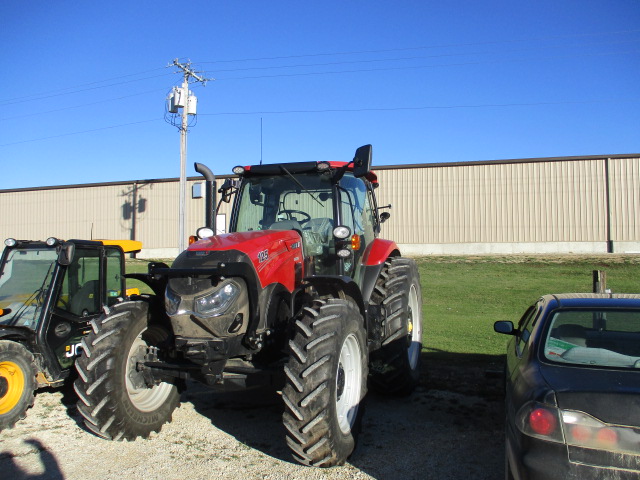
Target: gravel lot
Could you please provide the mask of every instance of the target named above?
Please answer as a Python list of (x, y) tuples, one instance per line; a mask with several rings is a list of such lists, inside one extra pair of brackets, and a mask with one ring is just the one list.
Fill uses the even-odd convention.
[(300, 466), (292, 460), (284, 440), (284, 429), (281, 425), (282, 406), (277, 392), (261, 390), (222, 393), (194, 383), (182, 394), (182, 404), (174, 413), (173, 421), (149, 439), (132, 442), (111, 442), (99, 439), (84, 429), (76, 409), (72, 390), (42, 391), (36, 395), (35, 405), (13, 429), (0, 433), (0, 479), (111, 479), (134, 478), (163, 479), (328, 479), (496, 479), (503, 478), (503, 407), (498, 388), (486, 389), (487, 383), (481, 378), (478, 383), (485, 386), (475, 393), (434, 389), (421, 385), (412, 396), (399, 399), (369, 394), (359, 446), (346, 465), (329, 469), (317, 469)]

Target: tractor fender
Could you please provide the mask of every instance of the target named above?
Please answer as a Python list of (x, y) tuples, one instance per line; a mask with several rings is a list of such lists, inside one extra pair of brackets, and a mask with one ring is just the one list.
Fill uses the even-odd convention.
[(368, 245), (363, 253), (362, 262), (364, 266), (382, 265), (389, 257), (400, 256), (400, 251), (396, 243), (392, 241), (376, 238)]
[(2, 325), (4, 326), (0, 326), (0, 339), (13, 340), (24, 344), (31, 347), (35, 342), (35, 332), (27, 327), (11, 326), (6, 326)]
[(296, 312), (296, 298), (298, 294), (311, 287), (315, 287), (319, 292), (334, 291), (338, 294), (340, 298), (351, 298), (358, 306), (363, 318), (366, 318), (365, 302), (364, 304), (362, 293), (356, 282), (350, 276), (328, 275), (317, 275), (319, 276), (305, 277), (303, 280), (303, 284), (292, 293), (291, 304), (291, 312)]
[(363, 263), (361, 273), (361, 288), (363, 303), (368, 304), (374, 289), (376, 281), (382, 270), (386, 261), (390, 258), (400, 256), (400, 251), (396, 243), (392, 241), (377, 238), (368, 245), (363, 254)]
[(261, 290), (259, 297), (259, 302), (260, 320), (256, 328), (256, 333), (260, 333), (274, 326), (271, 323), (278, 307), (278, 303), (283, 300), (289, 302), (291, 293), (286, 288), (284, 285), (277, 283), (273, 283)]

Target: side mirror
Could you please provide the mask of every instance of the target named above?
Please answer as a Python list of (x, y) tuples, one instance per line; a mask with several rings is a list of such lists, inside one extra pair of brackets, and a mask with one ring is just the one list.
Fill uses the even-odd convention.
[(498, 333), (510, 335), (517, 335), (518, 331), (519, 330), (515, 329), (513, 323), (510, 321), (498, 321), (494, 323), (494, 331)]
[(226, 203), (230, 202), (234, 187), (237, 188), (236, 182), (234, 180), (227, 178), (220, 189), (219, 188), (219, 193), (221, 193), (221, 200)]
[(383, 223), (391, 217), (389, 216), (391, 216), (389, 212), (384, 212), (380, 214), (380, 223)]
[(372, 145), (368, 145), (362, 146), (357, 149), (353, 161), (353, 171), (355, 177), (362, 177), (369, 173), (371, 165), (372, 159)]
[(69, 266), (73, 260), (75, 252), (75, 243), (66, 242), (61, 245), (60, 250), (58, 254), (58, 263), (63, 266)]

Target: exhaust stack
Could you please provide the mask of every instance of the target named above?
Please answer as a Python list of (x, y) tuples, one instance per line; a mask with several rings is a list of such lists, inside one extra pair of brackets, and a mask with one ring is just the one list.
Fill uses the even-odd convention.
[(211, 228), (215, 236), (217, 234), (215, 209), (216, 201), (216, 187), (215, 176), (211, 170), (206, 165), (199, 163), (195, 163), (194, 165), (196, 172), (202, 174), (206, 180), (205, 187), (205, 196), (206, 200), (205, 209), (205, 227)]

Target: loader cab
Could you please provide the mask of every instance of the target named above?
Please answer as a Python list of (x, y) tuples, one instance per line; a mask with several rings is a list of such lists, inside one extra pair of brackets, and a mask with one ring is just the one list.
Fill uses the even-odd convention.
[[(233, 172), (240, 176), (230, 226), (230, 232), (241, 232), (261, 230), (294, 230), (301, 235), (306, 275), (346, 275), (357, 279), (360, 272), (361, 258), (367, 247), (378, 236), (380, 225), (373, 188), (378, 183), (375, 174), (370, 169), (370, 146), (359, 148), (353, 162), (308, 162), (242, 167), (236, 167)], [(234, 185), (229, 181), (227, 190), (222, 189), (223, 198)]]
[(101, 314), (104, 307), (112, 305), (125, 295), (124, 249), (116, 245), (106, 245), (99, 241), (74, 240), (65, 242), (52, 238), (46, 242), (34, 241), (10, 241), (3, 253), (0, 265), (0, 310), (3, 314), (0, 318), (0, 336), (18, 335), (32, 343), (32, 348), (44, 357), (52, 375), (70, 367), (78, 352), (79, 342), (90, 327), (89, 322)]

